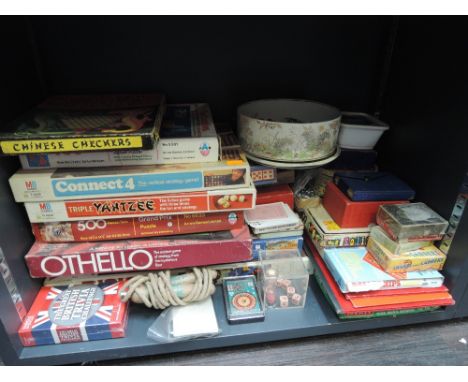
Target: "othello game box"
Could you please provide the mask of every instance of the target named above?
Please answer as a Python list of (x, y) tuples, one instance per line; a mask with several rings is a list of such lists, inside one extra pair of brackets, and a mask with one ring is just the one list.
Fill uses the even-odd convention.
[(52, 277), (115, 273), (139, 271), (161, 270), (247, 261), (252, 260), (252, 243), (248, 227), (244, 226), (240, 229), (225, 231), (174, 236), (158, 237), (142, 239), (93, 242), (63, 243), (47, 243), (35, 242), (25, 257), (26, 263), (32, 277)]
[(18, 332), (24, 346), (46, 345), (107, 339), (125, 337), (128, 312), (128, 305), (120, 300), (119, 292), (125, 281), (106, 280), (96, 284), (87, 284), (64, 286), (46, 286), (41, 288), (30, 310), (24, 320)]

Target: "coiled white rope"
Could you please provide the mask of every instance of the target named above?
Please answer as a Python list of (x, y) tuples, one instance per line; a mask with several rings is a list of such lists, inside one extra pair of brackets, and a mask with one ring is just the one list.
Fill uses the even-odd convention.
[(193, 271), (188, 273), (171, 277), (170, 271), (148, 273), (147, 275), (139, 275), (132, 278), (125, 283), (120, 292), (120, 297), (123, 302), (130, 300), (136, 303), (143, 303), (149, 308), (164, 309), (170, 306), (186, 305), (192, 302), (204, 300), (214, 293), (215, 289), (214, 280), (217, 276), (217, 272), (211, 269), (205, 268), (193, 268)]

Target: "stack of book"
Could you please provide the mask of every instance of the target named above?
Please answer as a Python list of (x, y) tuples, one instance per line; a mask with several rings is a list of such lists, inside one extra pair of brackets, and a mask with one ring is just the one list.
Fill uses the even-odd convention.
[[(208, 104), (166, 105), (162, 95), (115, 95), (110, 96), (71, 96), (50, 98), (30, 113), (13, 122), (11, 132), (1, 133), (0, 144), (4, 154), (19, 154), (22, 168), (9, 179), (15, 200), (25, 205), (36, 241), (24, 258), (32, 277), (70, 277), (75, 286), (61, 290), (46, 286), (39, 294), (19, 333), (25, 346), (118, 337), (125, 334), (126, 304), (120, 302), (117, 293), (123, 282), (111, 279), (114, 273), (170, 269), (242, 262), (252, 260), (252, 239), (241, 211), (255, 208), (256, 190), (251, 181), (250, 166), (239, 148), (226, 148), (222, 152)], [(98, 274), (110, 275), (100, 286), (91, 287), (74, 282), (74, 277)], [(86, 308), (89, 315), (70, 312), (78, 305)], [(99, 313), (100, 306), (111, 310)], [(49, 312), (46, 321), (43, 312)]]
[(414, 191), (392, 174), (374, 172), (367, 175), (360, 173), (335, 173), (333, 182), (327, 183), (322, 205), (304, 210), (305, 225), (307, 234), (305, 249), (314, 261), (316, 281), (339, 317), (343, 319), (399, 315), (433, 310), (455, 303), (448, 290), (443, 284), (444, 278), (440, 271), (445, 261), (445, 255), (434, 246), (432, 242), (441, 238), (447, 227), (447, 222), (424, 204), (408, 202), (414, 198)]

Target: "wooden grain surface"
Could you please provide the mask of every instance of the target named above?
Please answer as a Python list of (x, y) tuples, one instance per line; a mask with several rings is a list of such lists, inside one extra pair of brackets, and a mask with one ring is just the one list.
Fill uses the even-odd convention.
[(120, 360), (96, 363), (100, 365), (234, 365), (468, 365), (468, 346), (458, 342), (462, 337), (468, 341), (468, 319), (434, 324), (427, 324), (333, 336), (319, 337), (221, 349), (142, 358), (129, 360)]

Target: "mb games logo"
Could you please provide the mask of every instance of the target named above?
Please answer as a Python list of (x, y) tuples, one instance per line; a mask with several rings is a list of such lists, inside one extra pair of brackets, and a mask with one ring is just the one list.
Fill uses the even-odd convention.
[(38, 190), (37, 189), (37, 185), (36, 181), (25, 181), (25, 186), (28, 191)]
[(41, 212), (49, 213), (52, 212), (52, 208), (50, 203), (46, 202), (44, 203), (40, 203), (39, 205)]
[(205, 142), (200, 145), (199, 150), (202, 156), (208, 156), (210, 153), (211, 147)]

